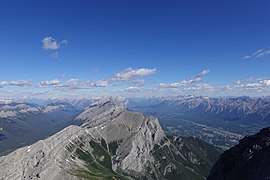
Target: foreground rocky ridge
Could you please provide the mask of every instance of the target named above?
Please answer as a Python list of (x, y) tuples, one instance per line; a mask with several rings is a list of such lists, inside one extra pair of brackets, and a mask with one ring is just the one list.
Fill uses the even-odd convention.
[[(0, 179), (70, 179), (131, 179), (173, 179), (181, 177), (188, 179), (205, 179), (212, 164), (219, 154), (218, 150), (207, 144), (196, 139), (191, 140), (178, 137), (167, 138), (161, 128), (157, 119), (153, 117), (145, 116), (141, 113), (125, 111), (125, 100), (121, 98), (105, 98), (94, 103), (75, 119), (84, 121), (83, 126), (69, 126), (60, 132), (45, 140), (42, 140), (30, 146), (19, 149), (6, 156), (0, 157)], [(195, 152), (191, 150), (197, 147), (199, 142), (200, 146)], [(207, 155), (215, 153), (212, 158)]]
[(259, 133), (254, 135), (245, 137), (241, 140), (239, 144), (233, 147), (221, 155), (219, 160), (214, 165), (208, 178), (208, 180), (242, 180), (240, 179), (247, 180), (263, 180), (270, 179), (270, 127), (262, 129)]

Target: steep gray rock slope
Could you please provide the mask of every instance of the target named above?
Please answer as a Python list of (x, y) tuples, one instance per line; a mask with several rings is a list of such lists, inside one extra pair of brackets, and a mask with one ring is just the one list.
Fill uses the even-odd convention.
[(122, 98), (103, 98), (94, 103), (77, 117), (76, 120), (84, 120), (83, 126), (69, 126), (56, 134), (45, 140), (41, 140), (30, 146), (19, 149), (11, 153), (6, 156), (0, 157), (0, 180), (7, 180), (30, 179), (54, 180), (95, 179), (198, 179), (203, 179), (207, 176), (211, 166), (219, 154), (218, 150), (208, 144), (195, 139), (175, 137), (166, 137), (156, 118), (149, 116), (145, 116), (141, 113), (125, 111), (125, 100)]
[(30, 145), (39, 140), (44, 139), (58, 132), (69, 125), (75, 124), (79, 124), (79, 121), (73, 121), (75, 117), (79, 114), (82, 109), (80, 111), (70, 104), (64, 103), (59, 103), (40, 105), (33, 104), (24, 102), (22, 103), (17, 103), (13, 102), (8, 104), (0, 104), (0, 156), (5, 155), (18, 148), (25, 146)]
[(240, 140), (239, 144), (224, 152), (220, 157), (213, 167), (209, 176), (207, 179), (210, 180), (265, 180), (270, 179), (270, 127), (262, 129), (259, 133), (251, 136), (247, 136), (241, 140)]
[[(148, 153), (153, 149), (154, 145), (160, 141), (165, 136), (156, 118), (150, 117), (145, 117), (140, 113), (126, 112), (124, 106), (120, 98), (112, 99), (105, 98), (95, 103), (80, 115), (76, 119), (84, 119), (85, 123), (81, 127), (77, 126), (69, 126), (60, 132), (45, 140), (42, 140), (30, 146), (19, 149), (8, 155), (0, 158), (0, 179), (61, 179), (65, 176), (65, 179), (76, 179), (85, 168), (86, 164), (83, 159), (78, 158), (78, 152), (86, 153), (94, 157), (94, 150), (89, 142), (93, 143), (102, 141), (107, 146), (111, 143), (116, 143), (113, 145), (118, 146), (118, 141), (122, 141), (120, 146), (117, 149), (115, 160), (112, 165), (112, 169), (121, 171), (134, 173), (143, 171), (146, 164), (153, 161), (153, 157)], [(106, 154), (99, 157), (101, 160), (105, 158)], [(97, 148), (109, 148), (101, 146)]]

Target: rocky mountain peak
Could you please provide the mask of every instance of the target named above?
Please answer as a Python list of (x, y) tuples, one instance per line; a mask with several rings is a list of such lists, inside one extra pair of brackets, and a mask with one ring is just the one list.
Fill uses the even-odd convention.
[[(115, 171), (123, 172), (135, 175), (138, 173), (146, 174), (144, 172), (149, 163), (153, 163), (154, 159), (149, 152), (153, 149), (155, 144), (159, 143), (165, 135), (156, 118), (144, 116), (142, 113), (131, 112), (125, 111), (125, 101), (121, 98), (104, 98), (94, 103), (76, 118), (86, 121), (81, 127), (77, 126), (69, 126), (60, 132), (45, 140), (42, 140), (30, 146), (19, 149), (6, 156), (0, 158), (0, 164), (2, 169), (0, 173), (0, 177), (4, 177), (7, 179), (45, 179), (49, 177), (51, 179), (59, 179), (63, 174), (67, 179), (76, 177), (76, 174), (66, 172), (80, 171), (86, 167), (88, 159), (84, 159), (80, 155), (88, 156), (89, 159), (94, 158), (100, 158), (111, 163), (110, 168)], [(103, 154), (97, 157), (97, 153), (104, 150)], [(111, 160), (110, 156), (114, 157)]]
[[(64, 179), (68, 180), (87, 179), (171, 179), (190, 177), (192, 179), (204, 179), (208, 173), (213, 161), (208, 154), (214, 157), (220, 152), (211, 148), (203, 142), (196, 139), (183, 138), (175, 138), (172, 140), (165, 135), (157, 119), (151, 116), (146, 116), (138, 112), (130, 112), (125, 109), (125, 98), (115, 98), (107, 97), (97, 101), (83, 111), (76, 119), (80, 119), (84, 121), (83, 126), (70, 126), (50, 137), (44, 140), (39, 141), (30, 146), (19, 149), (11, 153), (6, 156), (0, 157), (0, 179), (7, 179), (11, 180), (24, 179), (38, 179), (45, 180), (49, 179), (54, 180)], [(195, 151), (194, 146), (201, 146)]]
[(121, 97), (103, 97), (95, 102), (90, 106), (87, 108), (80, 114), (76, 117), (76, 120), (81, 120), (85, 121), (83, 125), (85, 127), (92, 127), (100, 125), (114, 119), (118, 116), (123, 112), (125, 111), (125, 107), (126, 99)]

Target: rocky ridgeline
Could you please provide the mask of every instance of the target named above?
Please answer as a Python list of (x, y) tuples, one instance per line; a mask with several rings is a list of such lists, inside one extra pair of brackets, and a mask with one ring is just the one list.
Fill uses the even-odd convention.
[(213, 163), (220, 154), (220, 150), (210, 145), (195, 138), (172, 136), (174, 137), (166, 137), (157, 119), (151, 116), (145, 116), (141, 113), (135, 112), (130, 112), (125, 109), (126, 100), (123, 98), (115, 98), (109, 97), (98, 100), (76, 117), (74, 121), (84, 121), (81, 126), (72, 125), (66, 128), (45, 140), (39, 141), (30, 146), (19, 149), (11, 153), (6, 156), (0, 157), (0, 179), (6, 180), (29, 179), (57, 180), (92, 179), (178, 179), (205, 179)]
[(0, 167), (1, 165), (0, 178), (1, 180), (10, 179), (40, 179), (61, 179), (60, 176), (67, 176), (67, 180), (70, 175), (64, 171), (61, 167), (68, 167), (68, 157), (65, 157), (65, 147), (75, 140), (79, 134), (84, 134), (83, 129), (77, 126), (70, 126), (60, 132), (49, 138), (48, 139), (39, 141), (28, 147), (21, 148), (13, 152), (6, 156), (0, 157)]
[(270, 127), (262, 129), (259, 133), (254, 135), (245, 137), (241, 140), (239, 144), (233, 147), (221, 155), (219, 160), (214, 165), (208, 178), (208, 180), (242, 180), (240, 179), (247, 180), (263, 180), (270, 179)]
[[(124, 103), (118, 99), (103, 99), (93, 104), (76, 118), (85, 120), (84, 126), (69, 126), (60, 132), (45, 140), (42, 140), (30, 146), (19, 149), (6, 156), (0, 158), (0, 164), (1, 168), (0, 175), (0, 179), (61, 179), (65, 176), (65, 179), (73, 179), (80, 176), (80, 172), (86, 169), (87, 164), (85, 159), (80, 158), (77, 152), (82, 152), (97, 158), (93, 148), (90, 142), (99, 144), (103, 143), (107, 146), (98, 146), (102, 150), (107, 149), (110, 143), (115, 143), (117, 151), (114, 155), (111, 166), (112, 170), (122, 172), (136, 176), (136, 172), (142, 174), (148, 164), (154, 160), (150, 153), (156, 143), (157, 143), (165, 136), (156, 118), (152, 117), (146, 117), (139, 113), (127, 112), (124, 108)], [(106, 154), (99, 157), (102, 160)]]

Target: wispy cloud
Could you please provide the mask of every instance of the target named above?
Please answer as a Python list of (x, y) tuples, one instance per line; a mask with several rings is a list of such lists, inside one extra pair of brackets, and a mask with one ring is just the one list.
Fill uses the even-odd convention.
[(45, 87), (56, 86), (60, 84), (60, 81), (57, 79), (53, 79), (55, 80), (46, 80), (39, 83), (38, 87)]
[(54, 38), (49, 36), (45, 37), (44, 37), (41, 42), (42, 42), (42, 48), (45, 50), (51, 51), (54, 53), (51, 53), (50, 57), (55, 59), (59, 57), (59, 50), (68, 44), (68, 41), (67, 40), (63, 40), (59, 42)]
[(49, 80), (41, 81), (38, 85), (39, 88), (44, 88), (53, 87), (60, 90), (65, 90), (82, 89), (90, 89), (96, 87), (107, 87), (111, 86), (111, 82), (107, 80), (100, 80), (93, 82), (93, 81), (77, 79), (70, 79), (65, 82), (61, 83), (58, 79), (53, 79), (55, 80)]
[(131, 93), (143, 93), (144, 89), (139, 87), (129, 87), (126, 89), (124, 90), (127, 91)]
[(99, 69), (97, 68), (93, 68), (95, 69), (91, 69), (90, 72), (91, 74), (95, 74), (99, 72)]
[(146, 81), (143, 79), (135, 79), (130, 82), (135, 86), (140, 87), (145, 85)]
[(204, 70), (198, 74), (198, 76), (202, 76), (207, 74), (211, 71), (209, 70)]
[(154, 69), (144, 68), (137, 69), (128, 68), (124, 70), (115, 74), (115, 76), (111, 79), (114, 81), (126, 81), (131, 80), (133, 79), (142, 77), (156, 74), (157, 73), (157, 69), (153, 68)]
[(11, 82), (4, 81), (0, 82), (0, 88), (7, 86), (12, 86), (27, 87), (32, 86), (32, 81), (30, 80), (17, 80), (13, 81), (9, 81)]
[[(181, 95), (189, 94), (198, 95), (212, 95), (216, 96), (237, 95), (266, 95), (270, 93), (270, 78), (250, 78), (242, 80), (238, 80), (229, 84), (218, 85), (205, 83), (203, 81), (204, 77), (211, 71), (207, 70), (203, 70), (196, 75), (178, 82), (170, 83), (164, 83), (154, 82), (145, 87), (146, 80), (143, 77), (148, 75), (155, 74), (157, 70), (145, 68), (137, 69), (128, 68), (116, 74), (110, 78), (97, 80), (71, 79), (64, 81), (64, 78), (60, 81), (59, 79), (45, 80), (35, 84), (30, 80), (0, 81), (1, 92), (8, 94), (8, 90), (13, 93), (13, 88), (2, 88), (7, 86), (32, 87), (33, 92), (41, 92), (44, 90), (49, 90), (48, 92), (53, 92), (55, 95), (58, 94), (60, 98), (62, 95), (75, 96), (84, 96), (92, 93), (112, 95), (139, 96), (146, 96)], [(11, 94), (15, 96), (16, 94), (25, 93), (25, 90), (29, 90), (29, 88), (18, 88), (18, 92)], [(49, 98), (51, 94), (47, 94)]]
[(232, 88), (235, 88), (243, 90), (264, 90), (270, 88), (270, 79), (256, 78), (257, 79), (251, 78), (250, 79), (244, 80), (243, 81), (239, 80), (235, 81), (233, 85), (229, 86)]
[(57, 59), (59, 56), (59, 52), (57, 51), (53, 53), (49, 56), (53, 59)]
[[(61, 82), (57, 79), (51, 80), (45, 80), (38, 83), (36, 87), (43, 88), (47, 88), (51, 87), (60, 90), (85, 89), (90, 89), (94, 88), (103, 87), (117, 86), (116, 82), (119, 81), (127, 81), (134, 86), (142, 86), (146, 83), (144, 79), (138, 79), (138, 78), (154, 74), (158, 71), (155, 69), (144, 68), (136, 69), (128, 68), (124, 70), (115, 74), (112, 78), (107, 79), (103, 79), (94, 81), (78, 79), (70, 79), (65, 82)], [(2, 86), (0, 83), (0, 87), (5, 85), (4, 81), (3, 83), (2, 81)], [(96, 68), (95, 72), (99, 71)]]
[(270, 54), (270, 48), (266, 49), (260, 49), (253, 53), (242, 58), (244, 59), (247, 60), (245, 59), (257, 58), (265, 56)]
[(1, 81), (3, 82), (0, 82), (0, 88), (2, 88), (9, 85), (9, 82), (5, 81)]
[(45, 37), (44, 37), (41, 42), (42, 42), (42, 45), (43, 49), (48, 50), (57, 50), (61, 48), (62, 46), (67, 45), (68, 41), (67, 43), (67, 40), (63, 40), (60, 42), (56, 42), (58, 41), (54, 38), (49, 36)]
[(214, 91), (215, 89), (215, 87), (209, 84), (205, 83), (199, 83), (201, 84), (197, 84), (193, 86), (184, 88), (185, 91), (192, 91), (203, 90), (207, 90), (210, 91), (208, 90)]
[(92, 87), (92, 82), (88, 81), (86, 81), (78, 79), (71, 79), (62, 84), (57, 85), (57, 88), (60, 89), (88, 89)]
[(182, 87), (198, 82), (203, 80), (202, 76), (203, 76), (209, 73), (211, 71), (209, 70), (204, 70), (197, 75), (188, 79), (180, 81), (181, 82), (169, 83), (161, 83), (159, 86), (159, 87), (164, 88), (177, 88)]
[(111, 82), (107, 80), (99, 80), (95, 82), (94, 81), (93, 86), (98, 87), (107, 87), (111, 86)]
[(13, 81), (9, 82), (9, 85), (18, 86), (23, 87), (32, 86), (32, 81), (30, 80), (15, 80), (17, 81)]

